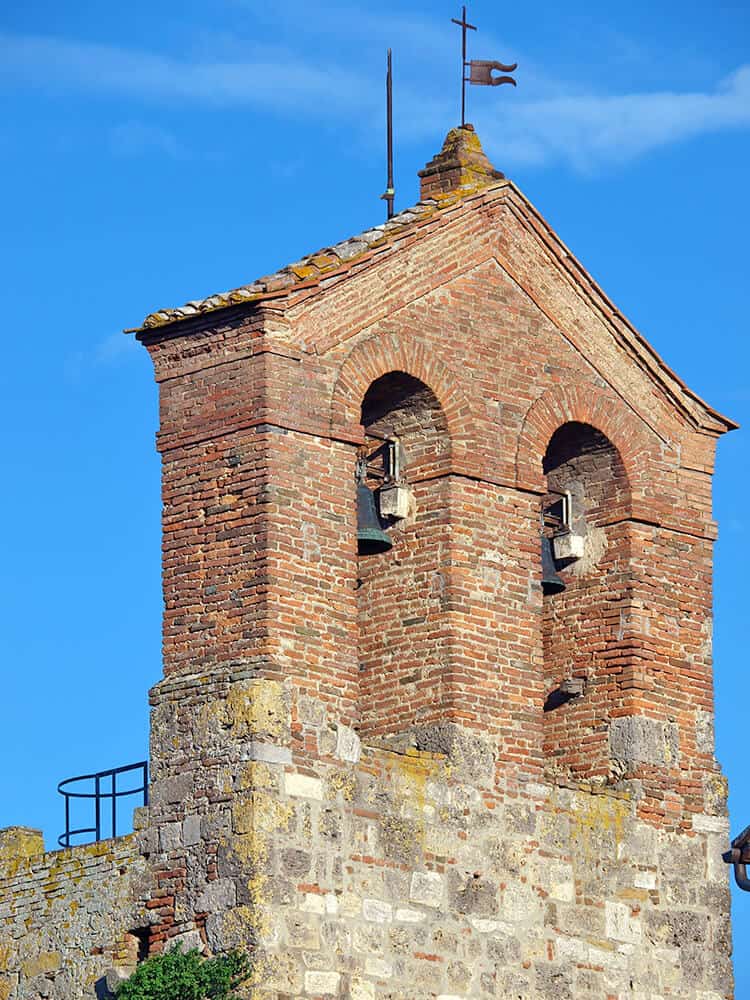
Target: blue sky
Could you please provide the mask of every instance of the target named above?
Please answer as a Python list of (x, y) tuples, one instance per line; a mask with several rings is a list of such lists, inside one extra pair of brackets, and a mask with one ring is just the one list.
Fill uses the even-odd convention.
[[(397, 210), (417, 201), (417, 170), (435, 153), (458, 116), (459, 3), (435, 0), (315, 6), (300, 2), (131, 0), (127, 5), (28, 0), (0, 10), (0, 176), (4, 196), (0, 257), (4, 329), (0, 392), (4, 445), (2, 623), (5, 747), (0, 763), (0, 823), (41, 826), (52, 845), (62, 819), (55, 783), (64, 776), (138, 760), (147, 752), (147, 687), (160, 677), (159, 467), (154, 447), (156, 392), (146, 352), (120, 332), (154, 309), (236, 286), (378, 222), (384, 215), (383, 71), (386, 45), (394, 47)], [(506, 4), (477, 0), (470, 5), (472, 57), (519, 62), (518, 88), (471, 88), (468, 111), (494, 164), (514, 179), (612, 298), (691, 387), (744, 426), (750, 425), (750, 351), (746, 327), (750, 73), (748, 13), (743, 4), (675, 2)], [(715, 494), (717, 519), (715, 647), (718, 753), (731, 783), (732, 829), (750, 824), (750, 777), (744, 764), (746, 612), (750, 447), (745, 429), (720, 442)], [(738, 946), (750, 933), (750, 895), (735, 894), (735, 939)], [(738, 999), (750, 998), (750, 960), (737, 948)]]

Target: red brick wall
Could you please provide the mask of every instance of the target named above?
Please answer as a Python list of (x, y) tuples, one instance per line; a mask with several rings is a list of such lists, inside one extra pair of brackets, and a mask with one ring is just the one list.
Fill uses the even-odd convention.
[(163, 559), (164, 617), (163, 644), (165, 674), (191, 672), (249, 658), (257, 661), (262, 654), (262, 640), (266, 632), (267, 614), (265, 595), (269, 564), (266, 484), (268, 480), (268, 450), (276, 441), (267, 429), (253, 428), (216, 439), (168, 450), (163, 457)]
[(494, 738), (503, 774), (533, 774), (540, 764), (543, 687), (542, 680), (538, 498), (458, 475), (451, 479), (450, 508), (451, 526), (451, 571), (448, 590), (451, 629), (446, 681), (451, 717)]
[(266, 675), (291, 680), (299, 691), (317, 697), (346, 723), (356, 722), (358, 696), (356, 574), (356, 510), (353, 477), (355, 449), (351, 446), (303, 433), (280, 430), (274, 434), (266, 493), (267, 498), (269, 579), (266, 600), (269, 657)]
[(633, 581), (632, 612), (626, 624), (625, 638), (640, 646), (643, 654), (632, 661), (630, 712), (675, 725), (679, 733), (679, 753), (666, 770), (642, 764), (632, 772), (643, 780), (646, 796), (642, 808), (667, 826), (684, 824), (683, 808), (698, 812), (712, 771), (716, 771), (712, 740), (708, 745), (699, 739), (699, 718), (713, 716), (713, 688), (711, 646), (712, 624), (712, 541), (663, 528), (634, 524), (630, 530), (631, 570)]

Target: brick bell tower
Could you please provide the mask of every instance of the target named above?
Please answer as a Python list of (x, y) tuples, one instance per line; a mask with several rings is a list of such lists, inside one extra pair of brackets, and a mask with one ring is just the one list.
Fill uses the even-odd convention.
[(147, 906), (152, 951), (174, 938), (214, 951), (236, 946), (253, 949), (256, 998), (625, 998), (729, 999), (732, 995), (728, 891), (720, 851), (726, 836), (724, 781), (714, 757), (711, 655), (712, 477), (715, 440), (734, 425), (690, 392), (619, 312), (518, 189), (490, 164), (471, 125), (450, 131), (442, 150), (422, 172), (421, 201), (392, 220), (244, 287), (149, 316), (136, 334), (152, 356), (160, 395), (159, 445), (163, 466), (164, 678), (152, 689), (152, 800), (139, 834), (154, 886)]

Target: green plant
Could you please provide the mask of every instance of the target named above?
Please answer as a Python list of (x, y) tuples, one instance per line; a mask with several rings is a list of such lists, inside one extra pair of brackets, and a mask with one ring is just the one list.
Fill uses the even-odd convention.
[(213, 958), (204, 959), (196, 948), (184, 953), (178, 948), (151, 957), (142, 962), (132, 975), (118, 987), (115, 995), (118, 1000), (224, 1000), (237, 996), (236, 989), (248, 978), (250, 970), (248, 956), (236, 950)]

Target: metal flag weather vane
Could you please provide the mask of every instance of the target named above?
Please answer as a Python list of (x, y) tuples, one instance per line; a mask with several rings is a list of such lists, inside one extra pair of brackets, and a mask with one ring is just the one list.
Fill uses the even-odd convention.
[[(488, 86), (496, 86), (507, 83), (516, 86), (516, 81), (509, 75), (493, 76), (495, 71), (508, 75), (516, 69), (518, 64), (507, 65), (497, 61), (479, 60), (467, 61), (467, 30), (477, 30), (476, 26), (469, 24), (466, 15), (466, 6), (462, 6), (462, 20), (452, 19), (452, 23), (462, 27), (462, 80), (461, 103), (461, 126), (465, 126), (466, 88), (466, 83)], [(468, 68), (469, 76), (465, 75)]]

